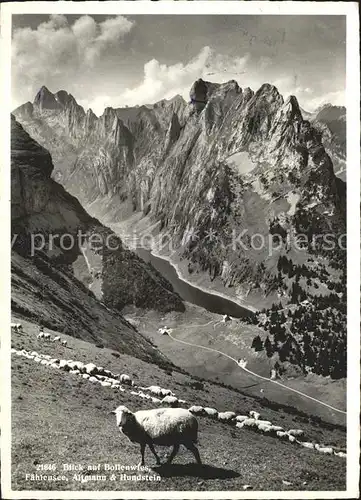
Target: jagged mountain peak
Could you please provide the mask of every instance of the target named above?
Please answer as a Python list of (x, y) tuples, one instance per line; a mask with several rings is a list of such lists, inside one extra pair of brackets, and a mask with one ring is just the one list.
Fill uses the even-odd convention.
[(60, 103), (59, 103), (55, 97), (55, 96), (46, 86), (42, 86), (36, 95), (33, 104), (40, 109), (56, 109), (61, 107)]
[(64, 90), (60, 90), (54, 94), (56, 100), (65, 107), (70, 105), (73, 104), (77, 104), (77, 103), (74, 97), (69, 93)]
[(303, 120), (302, 115), (297, 98), (293, 95), (289, 95), (286, 99), (283, 106), (283, 109), (286, 115), (289, 120)]

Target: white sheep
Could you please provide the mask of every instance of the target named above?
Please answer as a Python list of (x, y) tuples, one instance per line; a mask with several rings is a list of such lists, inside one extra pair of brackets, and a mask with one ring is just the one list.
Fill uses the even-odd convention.
[(258, 420), (260, 418), (260, 414), (258, 412), (254, 411), (250, 411), (249, 413), (250, 417), (256, 419), (254, 420)]
[(314, 446), (316, 450), (317, 450), (322, 453), (327, 454), (328, 454), (332, 455), (334, 451), (332, 447), (323, 447), (318, 444), (315, 444)]
[(166, 404), (171, 406), (174, 407), (178, 406), (178, 398), (177, 398), (173, 396), (168, 395), (163, 398), (161, 402), (162, 404)]
[(85, 364), (83, 368), (88, 375), (92, 375), (96, 373), (97, 373), (97, 369), (96, 365), (92, 363)]
[(249, 417), (241, 415), (237, 415), (236, 417), (236, 421), (241, 423), (248, 419)]
[(65, 340), (61, 340), (61, 345), (65, 347), (67, 346), (67, 340), (63, 339)]
[(304, 431), (299, 429), (291, 429), (287, 431), (290, 436), (299, 437), (304, 436)]
[(217, 418), (218, 416), (218, 411), (214, 408), (209, 407), (205, 407), (204, 410), (205, 415), (206, 415), (212, 418)]
[(53, 338), (52, 341), (55, 342), (60, 342), (61, 340), (60, 336), (57, 336)]
[(168, 396), (175, 396), (175, 395), (171, 390), (167, 389), (161, 389), (161, 394), (163, 397)]
[(267, 433), (271, 431), (272, 426), (270, 426), (266, 424), (258, 424), (256, 421), (256, 426), (259, 431)]
[(288, 433), (283, 431), (277, 431), (276, 433), (277, 437), (281, 438), (282, 439), (288, 439), (289, 437)]
[(297, 440), (295, 441), (303, 447), (310, 449), (314, 449), (314, 444), (310, 442), (297, 441)]
[(234, 412), (230, 411), (228, 411), (224, 412), (218, 413), (218, 420), (225, 422), (232, 423), (232, 421), (235, 421), (236, 415)]
[(11, 323), (11, 328), (15, 330), (17, 332), (21, 332), (23, 328), (22, 329), (22, 324), (20, 323)]
[(101, 384), (102, 386), (107, 387), (111, 387), (112, 384), (111, 383), (106, 381), (102, 381)]
[(263, 432), (270, 434), (277, 435), (277, 431), (278, 432), (282, 431), (282, 427), (278, 426), (270, 425), (271, 426), (267, 426), (266, 430)]
[(289, 438), (289, 442), (293, 443), (296, 442), (296, 437), (292, 435), (289, 435), (287, 432), (287, 434)]
[(337, 452), (334, 452), (334, 455), (344, 458), (348, 457), (347, 456), (347, 454), (341, 451)]
[(59, 368), (62, 369), (66, 371), (70, 371), (71, 369), (71, 367), (69, 366), (67, 361), (65, 360), (60, 360), (59, 364)]
[(193, 406), (189, 408), (189, 410), (192, 414), (197, 415), (203, 415), (204, 413), (204, 408), (202, 406), (194, 405)]
[(145, 387), (140, 387), (141, 389), (146, 390), (157, 396), (161, 396), (162, 395), (162, 391), (161, 387), (152, 385), (153, 386)]
[(194, 443), (197, 443), (198, 425), (197, 419), (187, 410), (180, 408), (170, 408), (145, 410), (132, 413), (129, 409), (124, 406), (120, 406), (112, 412), (116, 415), (117, 426), (122, 433), (128, 437), (130, 441), (140, 444), (141, 458), (141, 465), (144, 465), (144, 454), (147, 444), (155, 457), (158, 465), (161, 463), (153, 445), (168, 446), (173, 446), (173, 449), (166, 463), (171, 463), (178, 451), (181, 444), (193, 453), (198, 464), (201, 464), (200, 454)]
[(43, 339), (45, 335), (44, 332), (40, 332), (37, 336), (38, 339)]
[(273, 424), (269, 421), (265, 420), (257, 420), (257, 425), (263, 425), (270, 426)]
[(122, 374), (121, 374), (119, 378), (120, 382), (125, 384), (128, 385), (132, 385), (132, 381), (130, 377), (128, 376), (130, 375)]
[(253, 418), (248, 418), (241, 423), (241, 425), (246, 427), (253, 428), (257, 427), (256, 420)]

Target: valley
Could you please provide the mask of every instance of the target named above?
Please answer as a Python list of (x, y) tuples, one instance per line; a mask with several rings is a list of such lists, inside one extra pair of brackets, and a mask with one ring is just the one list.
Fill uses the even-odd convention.
[[(310, 442), (344, 449), (346, 418), (345, 344), (346, 255), (342, 247), (327, 251), (320, 244), (312, 245), (312, 236), (332, 233), (340, 238), (345, 228), (345, 184), (335, 176), (331, 159), (323, 147), (321, 133), (303, 118), (296, 98), (283, 99), (275, 87), (265, 83), (259, 90), (241, 89), (235, 81), (219, 85), (197, 80), (189, 91), (196, 105), (177, 97), (134, 109), (106, 109), (101, 117), (86, 111), (65, 90), (53, 94), (43, 86), (33, 102), (16, 109), (12, 118), (12, 232), (16, 237), (12, 250), (12, 318), (24, 324), (24, 333), (12, 333), (12, 349), (31, 350), (42, 348), (44, 353), (60, 358), (59, 346), (41, 343), (35, 336), (39, 325), (67, 340), (70, 358), (95, 361), (119, 371), (123, 367), (139, 384), (162, 384), (185, 397), (187, 402), (245, 413), (253, 409), (285, 426), (303, 426)], [(67, 373), (44, 373), (46, 367), (15, 357), (12, 368), (13, 410), (14, 487), (24, 489), (21, 469), (30, 469), (41, 453), (60, 463), (65, 452), (68, 460), (101, 462), (106, 449), (108, 461), (135, 462), (137, 454), (129, 444), (120, 450), (112, 436), (111, 423), (105, 414), (120, 404), (149, 409), (150, 401), (139, 401), (135, 395), (96, 387)], [(251, 481), (254, 489), (334, 489), (344, 487), (344, 464), (336, 456), (322, 457), (256, 433), (238, 435), (235, 428), (206, 420), (201, 431), (206, 467), (190, 472), (186, 455), (174, 469), (158, 471), (165, 489), (219, 490), (226, 488), (240, 490)], [(148, 489), (149, 483), (104, 483), (104, 489)], [(62, 483), (62, 489), (103, 489), (99, 484), (73, 482)], [(300, 252), (288, 239), (305, 232), (310, 238)], [(51, 447), (44, 451), (53, 431), (56, 404), (62, 415)], [(255, 233), (263, 237), (270, 247), (251, 245)], [(28, 416), (26, 435), (21, 432), (21, 415)], [(246, 450), (227, 460), (227, 449)], [(89, 435), (78, 437), (82, 423), (86, 421)], [(37, 427), (40, 418), (46, 431), (40, 440)], [(291, 460), (293, 478), (283, 475)], [(323, 472), (326, 463), (335, 473), (334, 478)], [(171, 328), (169, 335), (160, 335), (159, 327)], [(246, 228), (246, 236), (241, 245), (239, 234)], [(270, 453), (263, 457), (264, 438)], [(34, 250), (34, 232), (41, 238)], [(274, 245), (273, 235), (279, 236), (282, 244)], [(65, 236), (74, 244), (63, 246)], [(200, 106), (198, 96), (207, 96)]]

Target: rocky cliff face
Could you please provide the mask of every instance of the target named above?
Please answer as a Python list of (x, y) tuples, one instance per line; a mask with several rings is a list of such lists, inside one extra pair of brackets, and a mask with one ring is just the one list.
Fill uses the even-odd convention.
[(108, 345), (128, 353), (154, 361), (158, 356), (151, 347), (124, 319), (119, 312), (126, 305), (133, 304), (141, 308), (164, 311), (185, 309), (183, 303), (173, 291), (170, 284), (149, 265), (125, 248), (120, 240), (107, 228), (87, 213), (76, 199), (51, 177), (54, 167), (49, 152), (32, 139), (19, 123), (12, 116), (11, 129), (11, 195), (12, 237), (12, 309), (18, 314), (31, 318), (58, 329), (62, 329), (78, 337), (94, 341), (102, 340)]
[(334, 106), (330, 104), (325, 104), (313, 113), (302, 112), (303, 114), (322, 134), (322, 141), (327, 152), (330, 156), (333, 163), (335, 175), (345, 181), (346, 179), (346, 108), (342, 106)]
[[(147, 106), (119, 109), (107, 108), (99, 119), (81, 109), (69, 95), (62, 91), (51, 97), (43, 89), (32, 105), (28, 103), (14, 112), (24, 126), (37, 140), (51, 151), (55, 165), (53, 174), (71, 193), (76, 195), (90, 212), (101, 219), (116, 222), (136, 211), (143, 211), (153, 222), (160, 221), (161, 232), (169, 234), (178, 254), (193, 275), (206, 272), (213, 286), (227, 287), (229, 294), (261, 304), (290, 296), (294, 280), (281, 277), (276, 263), (285, 253), (299, 266), (315, 267), (316, 257), (324, 252), (319, 243), (313, 248), (310, 242), (318, 235), (343, 234), (345, 227), (345, 185), (335, 177), (332, 161), (323, 143), (325, 133), (304, 117), (296, 98), (291, 96), (285, 100), (274, 86), (265, 84), (255, 92), (248, 88), (242, 90), (235, 81), (219, 84), (198, 80), (192, 86), (188, 105), (179, 97)], [(304, 233), (310, 238), (304, 253), (296, 251), (288, 240), (299, 233)], [(336, 261), (342, 266), (342, 252), (336, 250), (326, 255), (326, 271), (332, 281), (334, 274), (328, 263)], [(327, 285), (320, 282), (315, 271), (315, 282), (307, 286), (310, 293), (328, 293)], [(275, 233), (284, 244), (278, 249), (270, 248)], [(267, 242), (260, 246), (255, 235)], [(317, 122), (325, 119), (324, 112)]]

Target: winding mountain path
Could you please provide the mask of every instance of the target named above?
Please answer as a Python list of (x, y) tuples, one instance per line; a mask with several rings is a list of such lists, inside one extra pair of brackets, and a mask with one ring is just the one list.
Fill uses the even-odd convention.
[[(213, 352), (224, 356), (228, 358), (237, 364), (237, 366), (246, 372), (258, 378), (270, 383), (273, 383), (285, 389), (286, 389), (320, 404), (327, 407), (332, 410), (346, 415), (347, 412), (334, 407), (317, 399), (312, 397), (297, 390), (287, 386), (281, 383), (266, 377), (264, 377), (240, 365), (236, 359), (229, 355), (216, 349), (192, 343), (177, 339), (171, 333), (167, 334), (175, 341), (192, 347), (195, 347)], [(196, 325), (197, 327), (201, 327), (206, 326), (212, 323), (212, 321), (204, 325)]]

